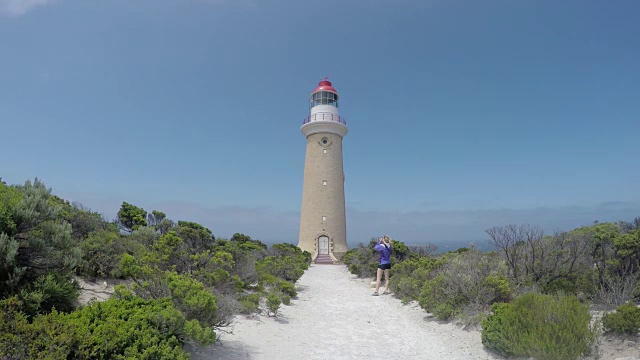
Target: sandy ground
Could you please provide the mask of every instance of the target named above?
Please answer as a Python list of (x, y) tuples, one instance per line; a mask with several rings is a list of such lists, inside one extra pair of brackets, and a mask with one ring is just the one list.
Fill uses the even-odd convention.
[(114, 291), (115, 280), (109, 279), (101, 279), (91, 280), (78, 277), (74, 277), (80, 286), (81, 291), (77, 301), (79, 305), (85, 305), (92, 301), (104, 301), (110, 298)]
[(640, 343), (638, 337), (628, 336), (601, 336), (599, 340), (599, 358), (595, 356), (590, 357), (589, 359), (613, 360), (640, 360)]
[(312, 265), (297, 283), (298, 299), (293, 300), (290, 306), (283, 306), (275, 318), (259, 316), (253, 318), (237, 317), (230, 334), (221, 333), (218, 344), (205, 348), (189, 348), (193, 360), (218, 359), (371, 359), (382, 357), (396, 359), (503, 359), (482, 348), (479, 331), (466, 331), (454, 325), (437, 322), (416, 305), (404, 305), (391, 295), (372, 296), (369, 280), (358, 279), (347, 271), (346, 266)]

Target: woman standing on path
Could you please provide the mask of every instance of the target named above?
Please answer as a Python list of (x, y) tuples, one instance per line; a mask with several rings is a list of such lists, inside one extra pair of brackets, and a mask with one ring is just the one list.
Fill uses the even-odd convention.
[(381, 284), (381, 280), (383, 272), (385, 276), (385, 287), (384, 294), (388, 294), (388, 290), (391, 264), (390, 259), (392, 246), (391, 245), (391, 238), (386, 234), (384, 237), (380, 239), (378, 244), (375, 245), (374, 249), (379, 252), (380, 256), (379, 262), (377, 270), (376, 291), (371, 295), (375, 296), (379, 296), (379, 289)]

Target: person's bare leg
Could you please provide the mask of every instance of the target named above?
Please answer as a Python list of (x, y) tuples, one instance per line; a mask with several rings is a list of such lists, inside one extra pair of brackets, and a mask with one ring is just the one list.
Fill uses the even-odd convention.
[(378, 268), (377, 271), (376, 289), (375, 293), (373, 295), (378, 294), (381, 283), (381, 281), (383, 270)]
[(390, 269), (386, 269), (384, 270), (385, 280), (385, 288), (384, 293), (389, 293), (389, 283), (390, 273)]

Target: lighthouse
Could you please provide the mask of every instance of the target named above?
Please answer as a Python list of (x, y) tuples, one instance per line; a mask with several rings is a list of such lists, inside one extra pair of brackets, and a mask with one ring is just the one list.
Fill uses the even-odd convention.
[(347, 250), (344, 184), (345, 179), (344, 175), (342, 151), (342, 141), (348, 130), (346, 122), (339, 114), (339, 94), (329, 81), (326, 77), (310, 94), (310, 115), (302, 122), (301, 131), (306, 139), (306, 147), (299, 241), (298, 246), (302, 249), (310, 252), (315, 263), (331, 264), (338, 262)]

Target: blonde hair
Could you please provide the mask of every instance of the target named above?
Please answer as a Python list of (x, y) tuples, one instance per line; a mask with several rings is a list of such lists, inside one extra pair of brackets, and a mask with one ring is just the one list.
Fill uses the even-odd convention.
[(390, 236), (386, 235), (384, 235), (382, 240), (387, 244), (391, 244), (391, 240)]

